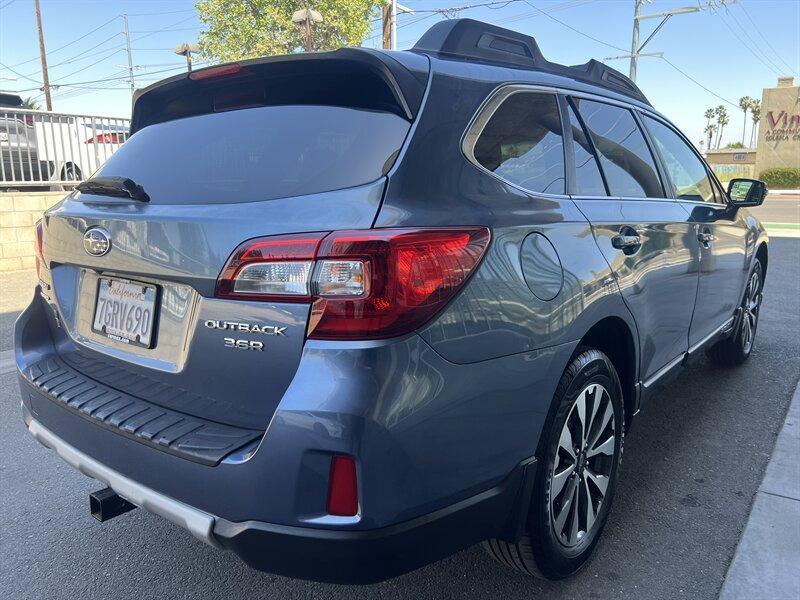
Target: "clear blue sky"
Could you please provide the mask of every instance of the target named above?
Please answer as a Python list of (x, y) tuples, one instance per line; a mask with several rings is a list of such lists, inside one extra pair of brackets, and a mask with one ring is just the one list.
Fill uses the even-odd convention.
[[(739, 4), (673, 17), (649, 44), (646, 51), (661, 52), (675, 67), (659, 58), (640, 58), (638, 83), (654, 105), (673, 120), (696, 142), (703, 137), (704, 109), (724, 103), (716, 94), (736, 105), (743, 94), (760, 98), (762, 88), (775, 85), (778, 74), (800, 76), (800, 0), (740, 0)], [(52, 85), (62, 85), (53, 93), (54, 110), (128, 117), (130, 109), (130, 90), (122, 80), (127, 75), (121, 12), (129, 15), (137, 87), (185, 69), (184, 59), (171, 53), (179, 42), (196, 40), (201, 28), (192, 0), (42, 0), (43, 21)], [(534, 35), (547, 59), (572, 65), (629, 52), (634, 0), (512, 0), (506, 4), (462, 10), (459, 15), (480, 19)], [(32, 0), (0, 0), (0, 90), (27, 90), (41, 86), (41, 78)], [(483, 3), (489, 0), (406, 0), (402, 3), (421, 12), (399, 16), (399, 48), (409, 48), (428, 27), (444, 16), (426, 10)], [(726, 129), (725, 142), (742, 140), (742, 112), (729, 104), (731, 123)], [(655, 0), (644, 7), (645, 14), (698, 4), (697, 0)], [(645, 40), (658, 20), (643, 21), (641, 40)], [(605, 61), (627, 74), (628, 60)], [(381, 38), (377, 34), (363, 43), (367, 46), (378, 46)], [(713, 94), (691, 81), (687, 75), (703, 83)], [(42, 96), (38, 91), (24, 91), (23, 95)]]

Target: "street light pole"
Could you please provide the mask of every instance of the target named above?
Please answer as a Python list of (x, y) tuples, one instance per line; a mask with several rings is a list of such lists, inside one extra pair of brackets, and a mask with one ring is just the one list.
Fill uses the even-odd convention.
[(312, 26), (312, 22), (322, 22), (323, 20), (322, 15), (317, 11), (310, 9), (303, 9), (294, 12), (292, 16), (292, 21), (296, 24), (304, 28), (305, 46), (306, 52), (313, 52)]
[(45, 96), (46, 107), (48, 111), (52, 111), (52, 103), (46, 54), (41, 17), (40, 0), (35, 0), (35, 14), (37, 26), (38, 38), (43, 81), (43, 89)]
[(187, 72), (191, 73), (192, 69), (192, 54), (200, 51), (198, 44), (188, 43), (184, 42), (176, 46), (174, 50), (175, 54), (185, 57), (187, 62)]

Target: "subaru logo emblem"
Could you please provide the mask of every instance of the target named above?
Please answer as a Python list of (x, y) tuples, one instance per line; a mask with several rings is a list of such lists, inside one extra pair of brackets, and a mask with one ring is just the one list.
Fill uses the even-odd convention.
[(93, 256), (102, 256), (108, 253), (111, 247), (111, 241), (109, 233), (104, 229), (97, 226), (86, 231), (83, 238), (84, 249), (89, 254)]

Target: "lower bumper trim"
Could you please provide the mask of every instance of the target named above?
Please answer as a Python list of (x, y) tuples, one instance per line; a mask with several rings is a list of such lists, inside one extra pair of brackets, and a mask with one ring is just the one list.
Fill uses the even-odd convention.
[(68, 444), (33, 418), (28, 425), (29, 433), (43, 445), (55, 451), (62, 459), (85, 475), (99, 481), (136, 506), (158, 515), (189, 531), (193, 536), (214, 547), (222, 547), (213, 534), (215, 517), (140, 484), (99, 462)]

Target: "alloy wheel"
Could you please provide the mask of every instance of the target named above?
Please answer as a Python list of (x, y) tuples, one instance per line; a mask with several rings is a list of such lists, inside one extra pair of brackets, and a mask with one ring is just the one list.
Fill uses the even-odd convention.
[(566, 547), (575, 547), (592, 531), (606, 496), (617, 452), (616, 433), (618, 421), (610, 394), (601, 384), (593, 383), (588, 385), (578, 394), (563, 426), (553, 468), (550, 474), (550, 512), (553, 529), (559, 542)]
[(760, 270), (754, 269), (748, 283), (743, 306), (742, 325), (741, 337), (742, 339), (742, 348), (745, 354), (749, 353), (752, 348), (757, 325), (761, 301), (762, 296), (760, 292), (761, 283)]

